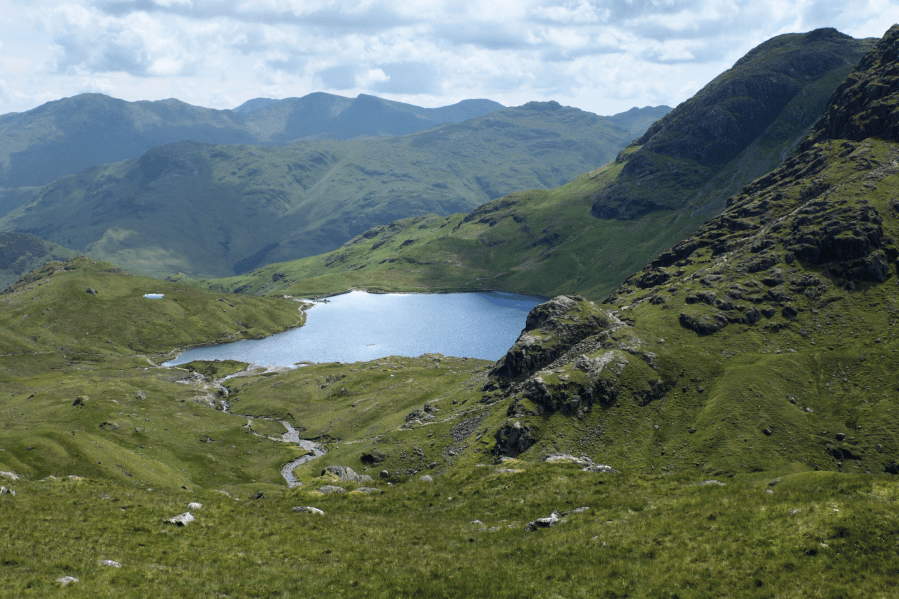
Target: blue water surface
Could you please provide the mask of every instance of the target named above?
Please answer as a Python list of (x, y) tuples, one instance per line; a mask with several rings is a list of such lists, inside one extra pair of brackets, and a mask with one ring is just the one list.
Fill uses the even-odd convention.
[(497, 360), (513, 345), (524, 326), (528, 312), (545, 298), (497, 292), (442, 294), (371, 294), (355, 291), (328, 299), (327, 303), (318, 303), (308, 310), (306, 324), (302, 327), (260, 340), (249, 340), (188, 350), (165, 365), (176, 365), (198, 360), (233, 359), (261, 366), (289, 366), (306, 361), (315, 363), (368, 361), (392, 355), (414, 357), (427, 353), (437, 353), (450, 356)]

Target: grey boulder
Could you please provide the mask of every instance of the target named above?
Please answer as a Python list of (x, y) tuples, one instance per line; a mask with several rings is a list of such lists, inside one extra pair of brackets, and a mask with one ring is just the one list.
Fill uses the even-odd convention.
[(190, 512), (186, 512), (164, 520), (164, 522), (170, 524), (174, 524), (180, 527), (185, 526), (196, 519)]
[(324, 476), (330, 474), (336, 476), (341, 480), (351, 482), (369, 482), (373, 480), (369, 475), (361, 475), (357, 473), (350, 468), (345, 466), (329, 466), (322, 470), (321, 476)]

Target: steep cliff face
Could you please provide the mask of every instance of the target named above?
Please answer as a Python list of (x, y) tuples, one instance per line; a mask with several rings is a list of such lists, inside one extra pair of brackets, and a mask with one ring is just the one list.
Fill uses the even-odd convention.
[[(898, 63), (899, 27), (893, 27), (831, 97), (827, 114), (815, 125), (808, 140), (778, 168), (729, 199), (725, 211), (621, 284), (604, 305), (585, 306), (568, 298), (553, 300), (562, 311), (528, 330), (493, 371), (486, 386), (489, 398), (504, 397), (532, 453), (589, 448), (606, 464), (616, 458), (644, 465), (648, 470), (698, 466), (714, 472), (766, 469), (794, 464), (806, 467), (894, 472), (899, 458), (899, 427), (889, 415), (897, 404), (891, 389), (899, 387), (899, 302), (896, 291), (899, 269), (899, 143), (893, 132), (892, 88)], [(605, 313), (605, 320), (565, 342), (547, 332), (586, 310)], [(523, 355), (545, 357), (527, 362)]]
[(681, 207), (698, 200), (700, 209), (716, 212), (723, 207), (723, 199), (753, 179), (778, 166), (786, 152), (803, 138), (824, 109), (824, 102), (837, 84), (872, 45), (873, 40), (856, 40), (833, 29), (819, 29), (806, 34), (789, 34), (775, 37), (754, 49), (691, 98), (655, 124), (617, 158), (625, 163), (619, 178), (595, 199), (592, 211), (594, 216), (604, 219), (633, 219), (650, 211)]

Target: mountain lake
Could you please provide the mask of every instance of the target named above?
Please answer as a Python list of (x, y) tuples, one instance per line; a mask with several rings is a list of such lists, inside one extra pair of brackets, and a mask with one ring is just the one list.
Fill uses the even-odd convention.
[(290, 367), (303, 362), (321, 363), (369, 361), (392, 355), (414, 357), (427, 353), (437, 353), (449, 356), (497, 360), (513, 345), (525, 325), (527, 315), (532, 308), (547, 298), (499, 292), (432, 294), (370, 294), (359, 290), (316, 302), (307, 312), (306, 325), (260, 340), (244, 340), (232, 343), (190, 349), (163, 365), (172, 366), (199, 360), (237, 360), (259, 366)]

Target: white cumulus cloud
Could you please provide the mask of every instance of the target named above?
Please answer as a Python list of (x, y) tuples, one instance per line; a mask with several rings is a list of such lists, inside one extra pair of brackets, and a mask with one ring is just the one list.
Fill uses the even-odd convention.
[(13, 0), (0, 0), (0, 64), (7, 87), (0, 99), (0, 113), (27, 110), (44, 101), (88, 91), (98, 91), (129, 100), (175, 97), (194, 104), (228, 109), (254, 97), (287, 97), (322, 91), (349, 96), (364, 93), (430, 106), (446, 105), (466, 98), (490, 98), (508, 105), (550, 99), (602, 114), (618, 113), (635, 105), (678, 104), (761, 42), (779, 34), (831, 26), (856, 37), (879, 36), (899, 18), (898, 0), (861, 0), (851, 3), (834, 0), (591, 0), (413, 0), (400, 3), (384, 0), (32, 0), (27, 4)]

